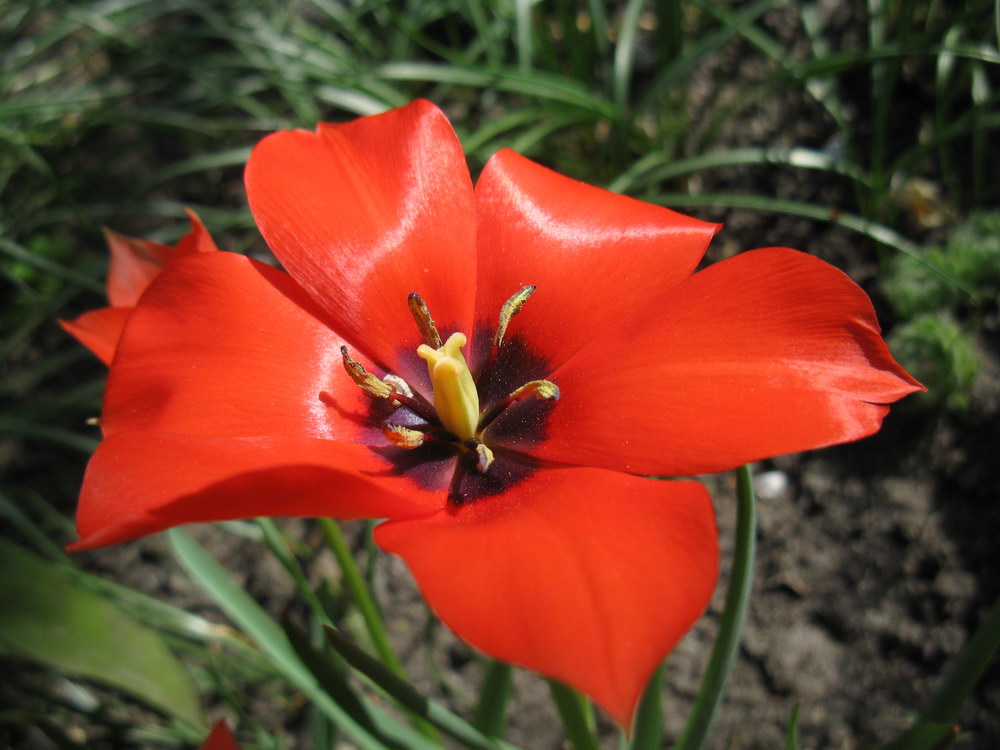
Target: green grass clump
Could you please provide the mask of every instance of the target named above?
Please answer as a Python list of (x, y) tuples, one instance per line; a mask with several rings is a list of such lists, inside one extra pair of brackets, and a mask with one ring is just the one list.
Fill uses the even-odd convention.
[[(1000, 212), (974, 214), (951, 230), (944, 247), (930, 247), (915, 255), (899, 255), (894, 257), (879, 280), (881, 289), (903, 322), (892, 331), (890, 343), (900, 362), (928, 387), (927, 399), (959, 410), (970, 406), (973, 388), (982, 365), (976, 342), (985, 314), (995, 313), (1000, 295)], [(953, 280), (957, 281), (972, 294), (964, 294)]]

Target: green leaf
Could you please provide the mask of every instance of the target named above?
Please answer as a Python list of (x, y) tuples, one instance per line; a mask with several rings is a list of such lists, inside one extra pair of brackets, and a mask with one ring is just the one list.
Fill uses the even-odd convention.
[(188, 674), (156, 633), (141, 626), (129, 616), (52, 564), (8, 541), (0, 539), (0, 567), (4, 572), (0, 586), (0, 652), (39, 661), (58, 669), (106, 684), (138, 698), (156, 709), (197, 726), (205, 725), (197, 694)]

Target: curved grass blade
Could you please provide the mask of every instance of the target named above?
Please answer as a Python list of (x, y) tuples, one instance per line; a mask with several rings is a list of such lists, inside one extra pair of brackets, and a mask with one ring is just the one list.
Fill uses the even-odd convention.
[(715, 151), (682, 159), (673, 160), (663, 152), (652, 153), (637, 161), (608, 185), (608, 189), (614, 192), (627, 192), (654, 183), (702, 170), (746, 165), (757, 166), (778, 165), (832, 172), (849, 177), (864, 186), (870, 185), (870, 179), (863, 169), (842, 159), (836, 159), (823, 152), (804, 148), (773, 147), (748, 147)]
[[(275, 666), (288, 681), (304, 693), (333, 723), (356, 743), (361, 750), (392, 750), (391, 746), (372, 734), (329, 695), (297, 655), (284, 631), (244, 590), (236, 585), (228, 574), (208, 552), (182, 529), (176, 528), (166, 532), (175, 556), (191, 577), (211, 595), (223, 611), (247, 633), (271, 659)], [(437, 746), (416, 735), (411, 748), (422, 750), (436, 750)], [(382, 721), (392, 721), (387, 716)]]
[(596, 95), (581, 82), (562, 76), (536, 70), (528, 74), (508, 69), (497, 71), (474, 67), (466, 68), (446, 64), (411, 62), (392, 62), (377, 66), (373, 72), (382, 79), (443, 83), (482, 89), (493, 89), (565, 103), (590, 110), (597, 114), (610, 117), (614, 115), (614, 107), (603, 98)]
[[(379, 735), (385, 727), (379, 725), (380, 717), (371, 710), (372, 706), (359, 698), (346, 679), (347, 672), (344, 664), (329, 653), (321, 652), (312, 646), (308, 635), (288, 619), (283, 619), (282, 626), (293, 648), (303, 664), (307, 665), (326, 693), (341, 706), (367, 730), (374, 735)], [(394, 750), (404, 750), (407, 745), (390, 737), (385, 737), (384, 741)]]
[(914, 750), (935, 746), (925, 744), (927, 736), (934, 733), (928, 726), (947, 729), (955, 720), (962, 705), (1000, 648), (1000, 598), (993, 605), (970, 640), (962, 650), (935, 693), (921, 712), (914, 726), (887, 746), (886, 750)]
[(445, 734), (459, 742), (462, 747), (474, 750), (517, 750), (514, 746), (495, 738), (486, 736), (472, 726), (440, 705), (426, 698), (409, 683), (396, 675), (383, 664), (362, 650), (338, 631), (327, 627), (326, 632), (332, 647), (344, 660), (403, 707), (424, 719)]

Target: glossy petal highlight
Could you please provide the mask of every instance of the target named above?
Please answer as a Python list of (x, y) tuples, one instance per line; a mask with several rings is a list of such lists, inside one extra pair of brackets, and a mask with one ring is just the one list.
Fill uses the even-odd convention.
[(673, 288), (668, 297), (636, 311), (620, 323), (618, 341), (598, 340), (590, 343), (552, 376), (564, 395), (548, 422), (549, 438), (533, 452), (541, 458), (569, 464), (598, 466), (641, 474), (688, 475), (726, 470), (761, 458), (851, 441), (876, 432), (891, 402), (923, 388), (893, 360), (881, 338), (870, 300), (846, 275), (818, 259), (793, 250), (772, 248), (748, 252), (711, 266)]
[(702, 485), (692, 482), (659, 482), (593, 469), (542, 470), (501, 496), (427, 517), (388, 522), (375, 529), (379, 546), (404, 558), (431, 607), (462, 639), (498, 659), (521, 665), (566, 682), (590, 696), (626, 728), (650, 674), (706, 607), (717, 576), (717, 538), (711, 501)]
[(245, 175), (248, 198), (259, 229), (284, 267), (330, 314), (338, 331), (356, 348), (383, 367), (408, 377), (417, 364), (399, 358), (399, 352), (410, 352), (421, 342), (406, 304), (408, 293), (417, 291), (427, 301), (444, 333), (470, 329), (475, 293), (475, 218), (471, 181), (460, 144), (445, 116), (428, 101), (416, 101), (406, 107), (341, 125), (321, 124), (315, 133), (285, 130), (265, 138), (253, 151)]
[(690, 275), (703, 256), (719, 225), (711, 224), (562, 176), (506, 149), (490, 159), (476, 185), (478, 221), (478, 292), (476, 309), (483, 322), (494, 324), (501, 305), (524, 285), (537, 284), (537, 290), (511, 324), (511, 331), (524, 335), (537, 351), (544, 351), (554, 365), (563, 362), (588, 341), (613, 336), (620, 319)]

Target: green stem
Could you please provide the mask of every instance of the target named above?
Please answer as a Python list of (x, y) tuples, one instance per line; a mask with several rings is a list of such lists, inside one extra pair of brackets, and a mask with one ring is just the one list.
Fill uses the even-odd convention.
[(493, 737), (501, 736), (506, 722), (506, 710), (508, 701), (511, 694), (513, 671), (510, 665), (501, 661), (490, 660), (486, 667), (474, 720), (474, 726), (485, 735)]
[(379, 610), (357, 565), (340, 528), (336, 521), (326, 518), (317, 519), (328, 544), (342, 571), (344, 584), (352, 597), (362, 617), (374, 647), (382, 662), (399, 677), (405, 677), (404, 669), (391, 645)]
[(567, 736), (574, 750), (601, 750), (595, 734), (593, 710), (588, 700), (570, 688), (555, 680), (548, 680), (551, 695), (560, 716)]
[(964, 700), (969, 694), (1000, 646), (1000, 598), (993, 605), (972, 638), (960, 654), (951, 670), (942, 684), (922, 712), (921, 721), (950, 723), (954, 721)]
[[(352, 597), (361, 614), (374, 647), (383, 665), (398, 677), (405, 679), (405, 670), (390, 643), (383, 620), (364, 578), (360, 571), (337, 522), (328, 518), (317, 519), (329, 545), (342, 571), (344, 584)], [(417, 717), (414, 724), (417, 730), (426, 737), (441, 745), (440, 737), (433, 727), (423, 718)]]
[(661, 664), (654, 673), (647, 685), (638, 709), (634, 726), (634, 734), (629, 750), (658, 750), (662, 747), (663, 729), (661, 700), (664, 680), (665, 665)]
[(742, 629), (746, 618), (751, 587), (755, 549), (756, 513), (751, 470), (748, 464), (737, 469), (737, 522), (735, 547), (731, 572), (718, 634), (694, 705), (674, 750), (700, 750), (704, 745), (722, 697), (729, 673), (739, 646)]
[(327, 625), (333, 625), (326, 611), (315, 592), (310, 585), (306, 576), (296, 557), (290, 548), (288, 539), (273, 521), (268, 518), (257, 518), (256, 523), (263, 533), (265, 542), (271, 551), (290, 575), (296, 587), (320, 622)]

